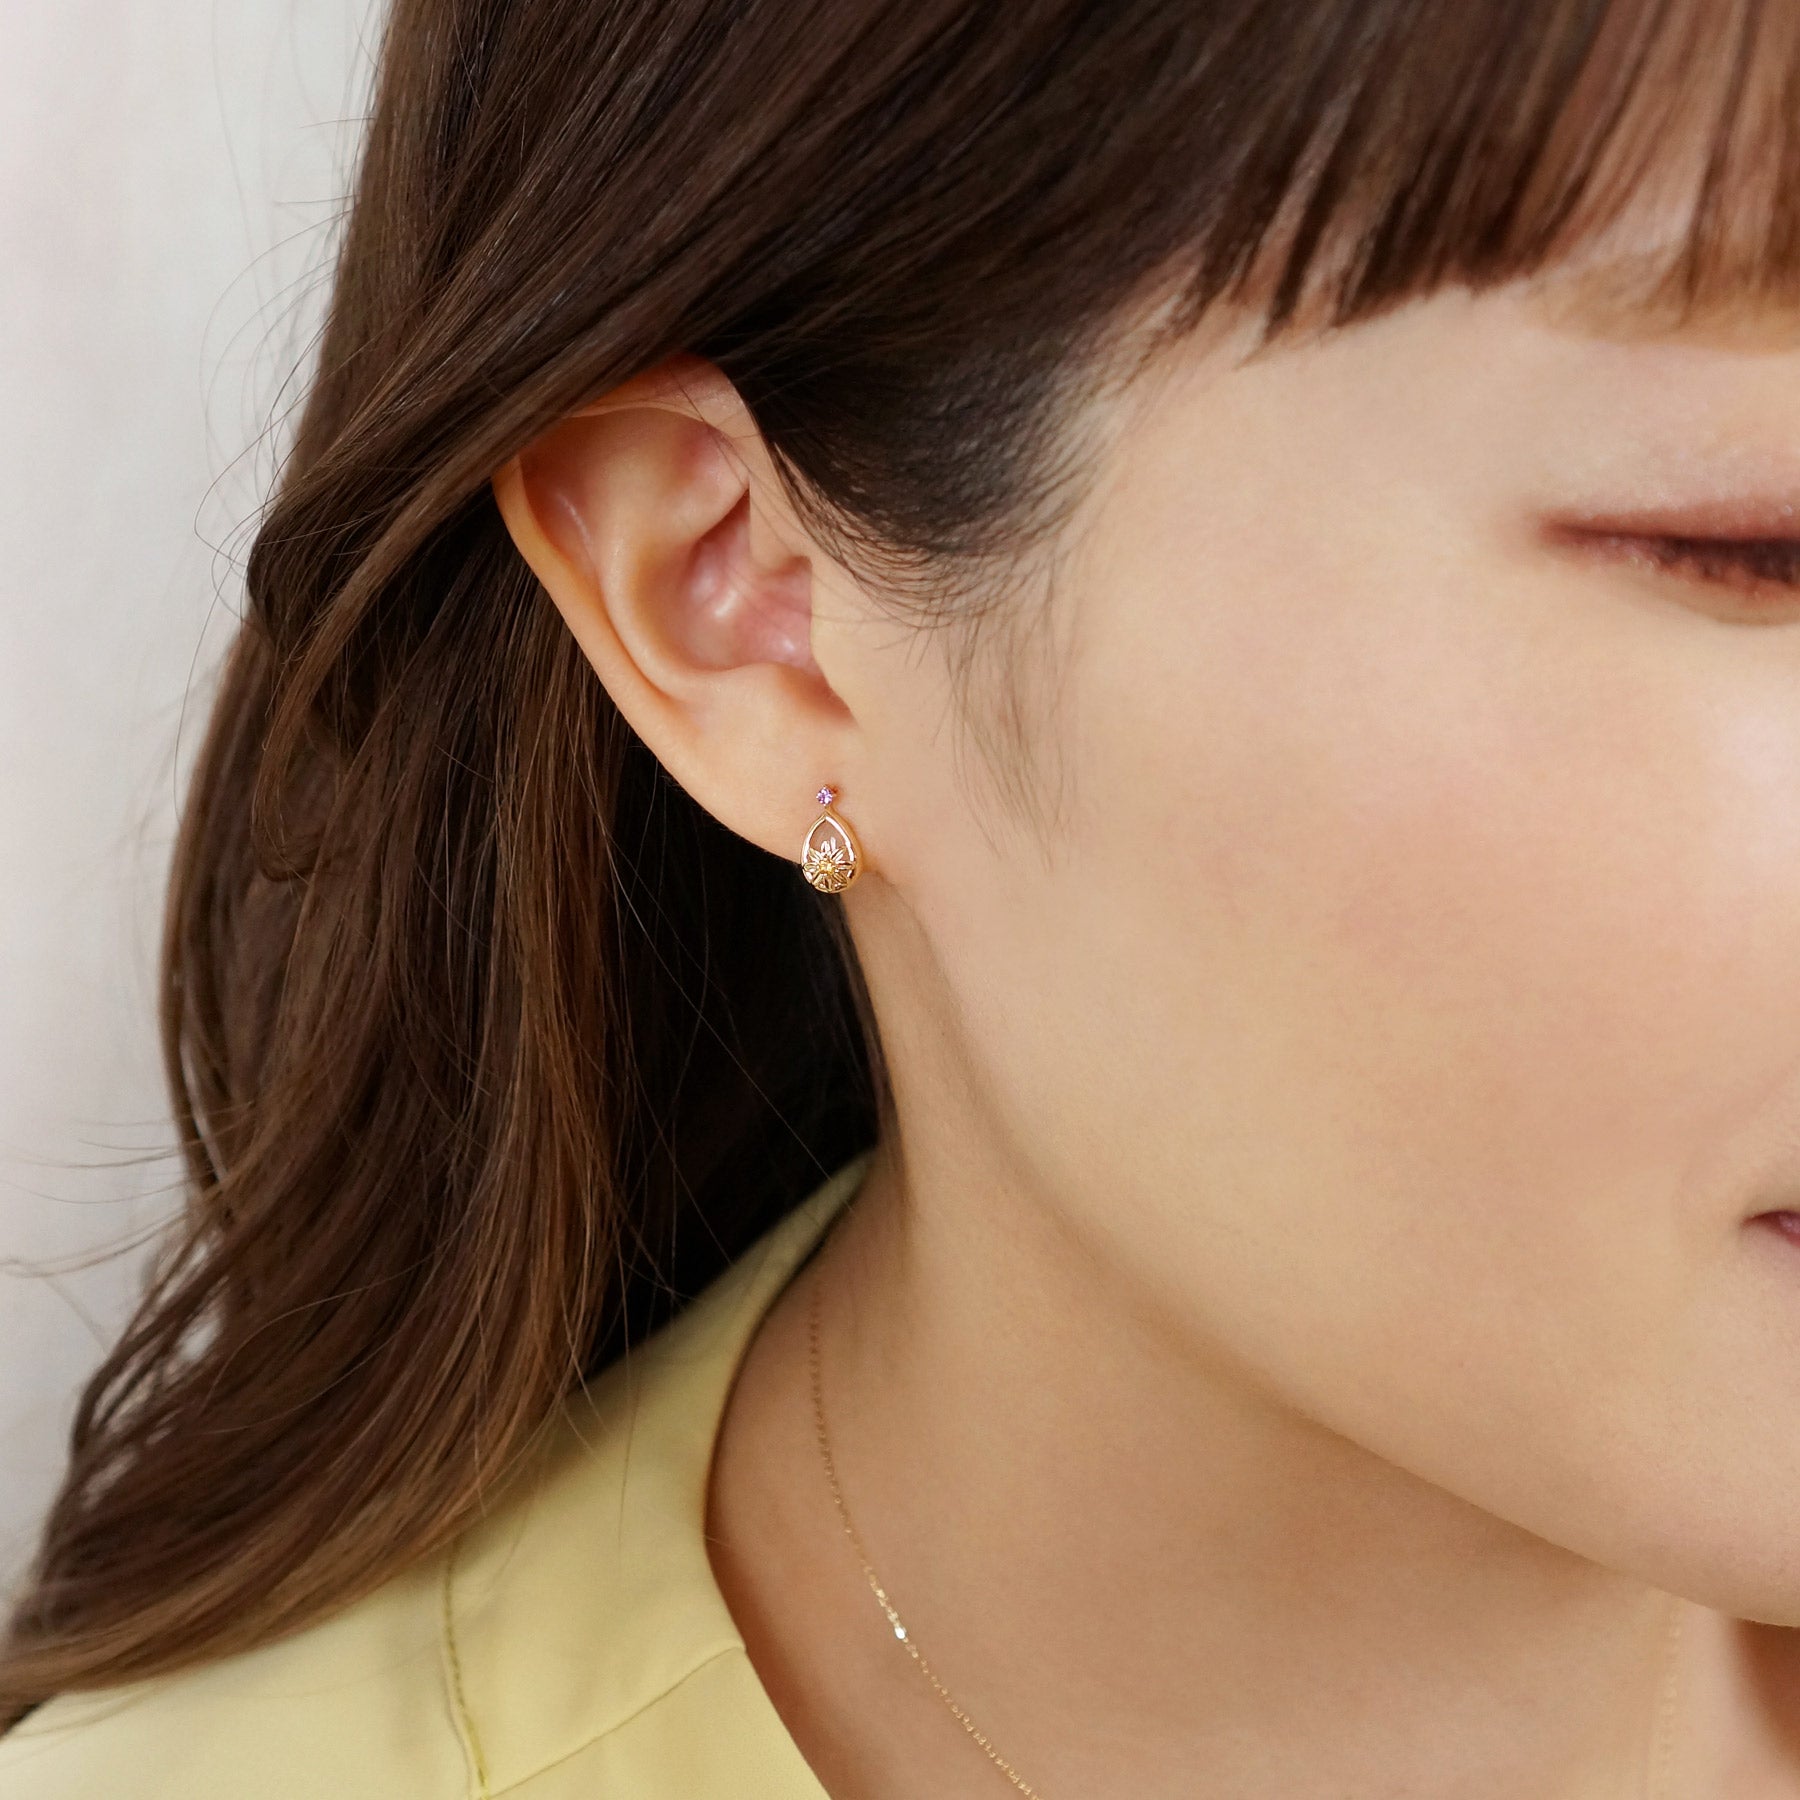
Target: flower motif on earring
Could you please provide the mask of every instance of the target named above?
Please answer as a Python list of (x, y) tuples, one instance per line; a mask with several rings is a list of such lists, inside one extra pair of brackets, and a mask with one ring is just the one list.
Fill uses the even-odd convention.
[(862, 857), (860, 846), (850, 828), (831, 808), (838, 794), (833, 787), (827, 784), (819, 788), (815, 797), (822, 810), (809, 828), (802, 846), (801, 869), (810, 884), (821, 892), (841, 892), (853, 883), (861, 871)]

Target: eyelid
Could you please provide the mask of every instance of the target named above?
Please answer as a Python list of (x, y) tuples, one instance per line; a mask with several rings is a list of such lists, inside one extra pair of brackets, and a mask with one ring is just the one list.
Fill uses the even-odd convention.
[(1750, 601), (1791, 596), (1800, 601), (1800, 527), (1748, 530), (1695, 529), (1685, 518), (1673, 525), (1664, 517), (1657, 522), (1622, 524), (1612, 521), (1555, 522), (1549, 529), (1550, 538), (1654, 574), (1736, 594)]
[(1571, 510), (1552, 527), (1584, 535), (1620, 534), (1632, 536), (1730, 540), (1764, 539), (1800, 536), (1800, 499), (1772, 491), (1691, 500), (1643, 503), (1619, 508), (1589, 507)]

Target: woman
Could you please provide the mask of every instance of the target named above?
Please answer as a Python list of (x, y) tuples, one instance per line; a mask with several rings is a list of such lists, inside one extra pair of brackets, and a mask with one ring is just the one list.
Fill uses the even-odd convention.
[(1018, 0), (1014, 3), (399, 0), (309, 402), (248, 566), (249, 604), (186, 812), (167, 916), (164, 1040), (193, 1183), (187, 1227), (82, 1403), (68, 1472), (0, 1667), (5, 1795), (811, 1797), (1459, 1795), (1467, 1800), (1772, 1800), (1800, 1789), (1800, 14), (1749, 0)]

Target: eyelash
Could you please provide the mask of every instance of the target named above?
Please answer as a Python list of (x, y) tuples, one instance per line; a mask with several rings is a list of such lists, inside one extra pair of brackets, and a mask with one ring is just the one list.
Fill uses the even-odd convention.
[(1725, 538), (1669, 535), (1605, 534), (1593, 540), (1601, 547), (1618, 553), (1626, 560), (1679, 576), (1691, 576), (1713, 586), (1727, 588), (1751, 600), (1777, 595), (1800, 596), (1800, 538)]

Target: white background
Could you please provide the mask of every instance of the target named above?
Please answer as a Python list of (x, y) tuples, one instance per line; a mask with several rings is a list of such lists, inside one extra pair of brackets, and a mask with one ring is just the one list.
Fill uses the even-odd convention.
[[(0, 3), (0, 1589), (17, 1580), (58, 1475), (78, 1389), (124, 1319), (145, 1258), (145, 1233), (175, 1205), (177, 1171), (154, 1035), (154, 960), (164, 879), (177, 806), (220, 656), (240, 610), (242, 558), (310, 356), (367, 92), (379, 16), (376, 0), (70, 0), (32, 6)], [(94, 1252), (135, 1240), (140, 1247), (95, 1265)]]

